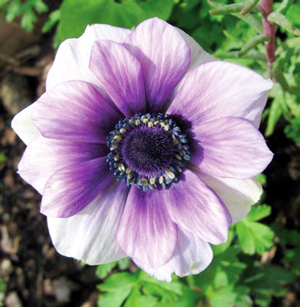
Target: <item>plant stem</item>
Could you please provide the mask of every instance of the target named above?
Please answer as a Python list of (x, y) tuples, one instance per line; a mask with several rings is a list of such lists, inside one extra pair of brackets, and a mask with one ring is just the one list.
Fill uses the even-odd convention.
[(262, 17), (264, 33), (266, 36), (270, 38), (270, 41), (265, 43), (266, 55), (268, 66), (268, 70), (271, 75), (272, 69), (271, 71), (272, 64), (275, 60), (275, 26), (267, 20), (267, 16), (273, 11), (273, 0), (261, 0), (260, 7), (261, 5), (262, 11)]

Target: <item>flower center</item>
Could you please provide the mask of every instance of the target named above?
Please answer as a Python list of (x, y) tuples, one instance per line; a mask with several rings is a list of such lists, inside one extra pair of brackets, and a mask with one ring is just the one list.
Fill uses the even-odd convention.
[(110, 132), (107, 138), (107, 144), (110, 150), (107, 160), (111, 169), (118, 180), (122, 180), (129, 186), (132, 184), (145, 191), (156, 188), (166, 188), (175, 182), (178, 182), (185, 167), (185, 162), (190, 160), (190, 154), (187, 137), (181, 130), (174, 120), (163, 114), (137, 114), (131, 118), (126, 118), (118, 122), (114, 130)]

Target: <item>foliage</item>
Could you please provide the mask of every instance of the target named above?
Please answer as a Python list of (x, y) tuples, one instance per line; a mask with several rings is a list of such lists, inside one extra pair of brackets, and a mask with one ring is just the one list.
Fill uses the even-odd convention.
[(264, 205), (260, 206), (254, 206), (251, 211), (243, 220), (239, 222), (235, 225), (238, 242), (241, 248), (244, 253), (252, 255), (256, 253), (261, 254), (261, 255), (270, 248), (273, 244), (274, 232), (267, 226), (257, 222), (265, 217), (270, 215), (271, 211), (271, 207)]
[(0, 152), (0, 164), (6, 162), (7, 160), (7, 159), (6, 155), (2, 152)]
[(172, 304), (176, 306), (186, 306), (191, 307), (195, 306), (199, 298), (199, 294), (182, 283), (180, 282), (178, 278), (173, 278), (172, 282), (170, 283), (161, 282), (140, 270), (139, 270), (134, 273), (124, 272), (116, 273), (109, 277), (104, 283), (99, 285), (98, 289), (104, 292), (99, 298), (98, 306), (116, 307), (123, 306), (129, 307), (156, 306), (169, 306)]
[[(127, 28), (132, 28), (145, 19), (156, 16), (166, 20), (189, 33), (206, 50), (217, 58), (232, 61), (251, 68), (275, 81), (263, 119), (266, 123), (265, 136), (271, 136), (280, 124), (285, 126), (284, 132), (296, 145), (300, 146), (300, 2), (291, 0), (275, 1), (273, 13), (267, 18), (277, 26), (276, 45), (276, 61), (267, 66), (264, 43), (270, 40), (263, 33), (259, 3), (254, 0), (240, 1), (160, 0), (63, 0), (59, 9), (50, 13), (48, 21), (43, 26), (43, 32), (49, 32), (56, 24), (56, 29), (54, 43), (56, 47), (67, 38), (80, 36), (89, 23), (104, 23)], [(97, 273), (99, 280), (99, 307), (134, 306), (184, 306), (209, 305), (213, 307), (224, 306), (270, 306), (273, 297), (283, 297), (300, 273), (299, 255), (300, 251), (300, 234), (294, 230), (289, 230), (282, 220), (274, 222), (270, 227), (264, 223), (272, 220), (271, 206), (259, 204), (254, 206), (247, 217), (230, 228), (228, 243), (213, 247), (215, 257), (211, 265), (201, 274), (180, 279), (174, 276), (171, 283), (160, 282), (137, 269), (128, 259), (98, 266)], [(8, 21), (21, 17), (21, 24), (26, 30), (31, 31), (36, 21), (36, 14), (45, 12), (48, 8), (42, 0), (0, 0), (0, 6)], [(271, 263), (277, 248), (284, 254), (277, 263)], [(266, 177), (262, 174), (257, 178), (262, 184), (266, 184)], [(7, 158), (0, 155), (0, 163)]]
[(0, 279), (0, 307), (4, 306), (4, 295), (6, 286), (6, 282), (4, 280)]
[[(98, 306), (104, 307), (117, 306), (136, 306), (140, 307), (153, 306), (167, 306), (194, 307), (200, 300), (205, 305), (208, 301), (212, 307), (251, 306), (255, 303), (259, 306), (269, 306), (272, 297), (283, 297), (287, 292), (287, 285), (293, 283), (300, 269), (297, 257), (300, 247), (300, 234), (296, 232), (282, 231), (282, 226), (278, 225), (272, 229), (259, 221), (271, 215), (271, 207), (266, 205), (254, 205), (248, 216), (230, 229), (228, 241), (218, 246), (213, 246), (214, 256), (212, 264), (204, 271), (198, 275), (180, 279), (174, 276), (171, 283), (161, 282), (139, 270), (132, 273), (126, 267), (126, 272), (118, 272), (112, 273), (112, 269), (116, 267), (117, 262), (98, 266), (98, 276), (103, 278), (110, 275), (98, 288), (100, 292)], [(280, 233), (283, 245), (293, 244), (294, 248), (290, 248), (283, 259), (283, 263), (291, 265), (292, 270), (288, 270), (281, 266), (261, 262), (259, 256), (267, 253), (274, 244), (274, 233)], [(246, 255), (256, 254), (255, 258)]]
[(2, 9), (5, 15), (8, 22), (14, 21), (17, 17), (21, 16), (21, 26), (27, 31), (32, 31), (37, 20), (36, 13), (43, 13), (48, 11), (47, 5), (41, 0), (29, 0), (25, 1), (17, 0), (0, 0), (0, 9)]

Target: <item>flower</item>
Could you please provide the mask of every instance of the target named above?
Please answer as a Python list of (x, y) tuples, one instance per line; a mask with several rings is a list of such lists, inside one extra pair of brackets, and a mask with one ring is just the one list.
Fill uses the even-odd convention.
[(28, 146), (19, 164), (19, 175), (42, 194), (41, 212), (47, 216), (49, 230), (54, 245), (59, 253), (93, 265), (114, 261), (128, 256), (145, 271), (161, 280), (170, 281), (172, 272), (180, 276), (199, 273), (207, 267), (213, 258), (210, 244), (220, 244), (227, 240), (228, 227), (245, 216), (253, 203), (257, 202), (261, 194), (261, 187), (254, 177), (265, 169), (273, 157), (258, 129), (260, 118), (273, 82), (244, 67), (212, 58), (189, 35), (157, 18), (144, 21), (132, 31), (107, 25), (89, 25), (81, 38), (66, 40), (59, 48), (53, 65), (47, 77), (46, 92), (38, 101), (17, 115), (11, 125)]

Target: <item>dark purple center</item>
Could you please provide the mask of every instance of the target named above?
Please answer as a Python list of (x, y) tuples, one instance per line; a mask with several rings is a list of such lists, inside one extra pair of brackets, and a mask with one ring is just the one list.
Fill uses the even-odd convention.
[(124, 182), (129, 186), (134, 185), (146, 192), (150, 189), (155, 189), (168, 188), (171, 184), (176, 183), (180, 180), (181, 174), (185, 168), (185, 163), (191, 159), (187, 136), (176, 123), (172, 118), (165, 114), (160, 113), (154, 114), (146, 113), (148, 114), (137, 114), (130, 118), (125, 118), (117, 123), (114, 130), (110, 132), (107, 138), (107, 145), (110, 150), (107, 159), (109, 167), (118, 180)]
[(132, 130), (124, 140), (121, 151), (125, 163), (133, 170), (144, 176), (153, 176), (160, 175), (165, 169), (170, 167), (174, 153), (174, 145), (170, 133), (167, 133), (161, 126), (149, 128), (148, 126), (143, 126), (138, 129)]

